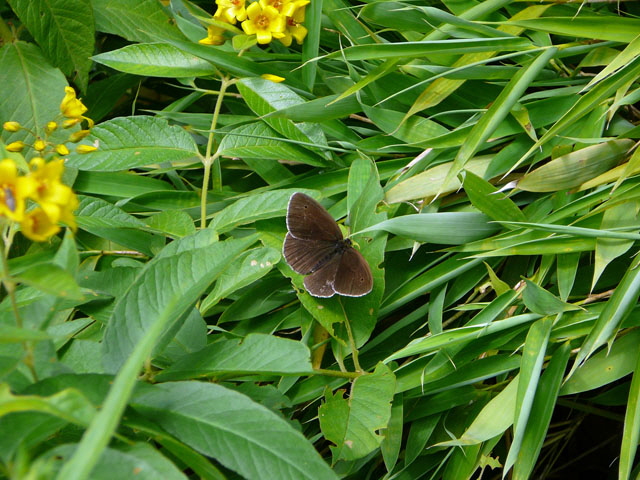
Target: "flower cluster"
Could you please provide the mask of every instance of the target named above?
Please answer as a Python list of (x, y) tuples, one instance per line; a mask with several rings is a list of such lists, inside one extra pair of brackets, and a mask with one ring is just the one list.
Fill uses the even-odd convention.
[[(258, 0), (247, 4), (246, 0), (216, 0), (217, 9), (213, 17), (217, 23), (235, 24), (239, 21), (244, 32), (248, 35), (255, 35), (258, 44), (268, 44), (275, 38), (286, 46), (290, 46), (294, 38), (298, 44), (302, 43), (307, 34), (307, 30), (302, 24), (305, 18), (305, 7), (311, 2), (307, 0)], [(226, 29), (215, 25), (208, 25), (208, 36), (199, 43), (210, 45), (219, 45), (225, 42), (224, 33)]]
[[(12, 142), (4, 148), (9, 152), (18, 153), (30, 146), (35, 153), (29, 161), (27, 170), (25, 161), (20, 155), (0, 160), (0, 220), (6, 228), (12, 224), (18, 224), (22, 233), (31, 240), (43, 242), (60, 231), (60, 222), (76, 230), (76, 224), (73, 212), (78, 206), (78, 200), (71, 188), (63, 183), (61, 179), (64, 171), (64, 160), (56, 156), (69, 155), (69, 150), (64, 143), (54, 144), (47, 139), (60, 127), (67, 129), (86, 121), (89, 128), (76, 131), (69, 135), (68, 142), (77, 143), (88, 135), (94, 124), (92, 120), (83, 115), (88, 109), (77, 97), (73, 88), (65, 86), (65, 95), (60, 105), (60, 118), (48, 122), (44, 128), (45, 136), (41, 138), (16, 121), (8, 121), (3, 124), (3, 130), (10, 132), (28, 131), (35, 139), (31, 145), (21, 141)], [(75, 150), (79, 153), (89, 153), (97, 149), (89, 145), (78, 145)]]

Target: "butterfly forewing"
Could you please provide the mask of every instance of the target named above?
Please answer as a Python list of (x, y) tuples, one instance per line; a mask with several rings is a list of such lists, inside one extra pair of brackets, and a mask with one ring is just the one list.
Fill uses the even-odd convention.
[(342, 240), (343, 237), (339, 227), (331, 216), (320, 204), (310, 197), (300, 192), (293, 194), (290, 199), (286, 218), (288, 231), (297, 239), (336, 241)]
[(347, 296), (352, 296), (356, 297), (366, 295), (372, 290), (373, 282), (372, 274), (369, 265), (361, 254), (351, 246), (344, 251), (341, 257), (334, 282), (333, 287), (336, 293)]
[(283, 249), (283, 253), (286, 261), (294, 271), (306, 275), (311, 273), (316, 269), (327, 263), (335, 252), (335, 243), (321, 240), (305, 240), (297, 238), (288, 233), (285, 238)]

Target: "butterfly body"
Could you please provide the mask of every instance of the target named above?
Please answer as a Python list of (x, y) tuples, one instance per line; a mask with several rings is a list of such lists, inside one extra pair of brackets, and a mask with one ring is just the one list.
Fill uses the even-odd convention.
[(335, 293), (348, 296), (364, 296), (372, 290), (373, 280), (369, 265), (361, 254), (353, 248), (351, 240), (344, 238), (336, 222), (322, 206), (310, 197), (301, 193), (294, 193), (290, 199), (287, 214), (287, 224), (288, 232), (284, 240), (283, 252), (285, 259), (294, 271), (307, 276), (304, 281), (305, 287), (311, 295), (319, 297), (332, 297)]

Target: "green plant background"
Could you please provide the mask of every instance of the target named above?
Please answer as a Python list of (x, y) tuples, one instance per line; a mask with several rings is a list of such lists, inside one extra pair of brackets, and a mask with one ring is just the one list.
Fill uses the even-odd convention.
[[(17, 328), (9, 297), (0, 303), (0, 477), (25, 478), (388, 479), (547, 478), (581, 468), (563, 457), (584, 423), (603, 418), (616, 425), (587, 443), (588, 465), (603, 465), (609, 478), (634, 479), (640, 420), (638, 342), (640, 275), (637, 258), (640, 156), (637, 152), (640, 57), (640, 6), (633, 2), (531, 3), (502, 0), (423, 2), (313, 0), (307, 9), (308, 36), (302, 46), (254, 46), (246, 39), (218, 47), (199, 45), (214, 4), (207, 2), (140, 0), (11, 0), (1, 4), (0, 121), (16, 120), (37, 134), (57, 112), (68, 82), (75, 86), (97, 124), (84, 142), (100, 147), (94, 154), (68, 156), (67, 179), (79, 196), (78, 229), (42, 245), (17, 242), (9, 257), (9, 274), (21, 284), (16, 297), (24, 328)], [(288, 199), (297, 190), (313, 195), (347, 226), (374, 273), (374, 290), (362, 298), (317, 299), (304, 292), (301, 279), (281, 259)], [(0, 149), (13, 140), (30, 140), (27, 133), (2, 133)], [(260, 78), (264, 73), (283, 76), (282, 84)]]

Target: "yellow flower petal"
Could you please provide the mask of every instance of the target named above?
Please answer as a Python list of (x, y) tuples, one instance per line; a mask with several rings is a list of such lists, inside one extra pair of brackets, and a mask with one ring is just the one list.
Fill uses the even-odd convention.
[(40, 208), (38, 208), (25, 215), (24, 219), (21, 223), (21, 230), (24, 235), (31, 240), (40, 242), (45, 241), (60, 231), (60, 227), (56, 224), (52, 222), (45, 212)]
[(272, 35), (271, 32), (264, 30), (258, 30), (260, 31), (256, 31), (256, 35), (257, 41), (260, 44), (265, 44), (270, 43), (272, 39)]
[(262, 73), (261, 78), (277, 83), (283, 82), (285, 79), (284, 77), (276, 76), (278, 75), (268, 74), (263, 74)]

